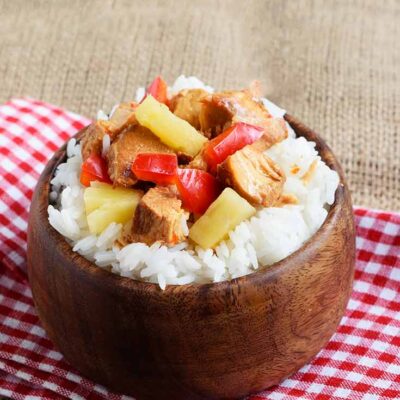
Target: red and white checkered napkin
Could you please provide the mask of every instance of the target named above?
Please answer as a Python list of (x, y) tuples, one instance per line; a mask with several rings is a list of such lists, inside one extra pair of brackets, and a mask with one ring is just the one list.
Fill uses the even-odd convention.
[[(41, 327), (33, 305), (31, 294), (26, 278), (26, 237), (28, 210), (33, 190), (40, 173), (53, 152), (69, 137), (88, 123), (88, 119), (41, 102), (29, 99), (16, 99), (0, 107), (0, 359), (0, 394), (15, 399), (52, 399), (56, 398), (111, 399), (129, 398), (110, 392), (105, 388), (80, 376), (78, 372), (65, 362), (61, 354), (56, 351)], [(326, 346), (313, 361), (281, 384), (256, 395), (250, 396), (248, 400), (273, 399), (400, 399), (400, 214), (356, 208), (355, 215), (357, 226), (357, 261), (354, 288), (347, 310), (337, 331)]]

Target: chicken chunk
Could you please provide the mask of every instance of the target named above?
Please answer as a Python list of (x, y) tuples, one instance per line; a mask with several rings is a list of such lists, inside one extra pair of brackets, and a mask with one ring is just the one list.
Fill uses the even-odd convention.
[(148, 129), (139, 125), (133, 125), (118, 136), (111, 145), (107, 155), (108, 167), (108, 173), (115, 186), (128, 187), (134, 185), (138, 180), (131, 170), (131, 166), (138, 153), (161, 153), (172, 154), (174, 151), (165, 145)]
[(263, 128), (264, 128), (263, 136), (258, 140), (251, 145), (252, 148), (259, 151), (264, 151), (266, 150), (275, 144), (284, 140), (288, 137), (288, 132), (285, 120), (282, 118), (270, 118), (265, 121)]
[(134, 103), (121, 103), (115, 110), (111, 117), (108, 121), (104, 120), (99, 120), (91, 124), (86, 131), (82, 139), (82, 156), (85, 161), (92, 153), (101, 154), (102, 148), (102, 143), (104, 135), (108, 134), (113, 141), (127, 126), (137, 123), (134, 115), (135, 105)]
[(81, 149), (83, 161), (84, 161), (92, 154), (101, 154), (102, 150), (102, 143), (104, 135), (107, 134), (106, 128), (104, 122), (106, 121), (97, 121), (88, 126), (85, 131), (81, 140)]
[(136, 123), (135, 111), (137, 104), (133, 102), (128, 103), (121, 103), (114, 111), (109, 120), (108, 129), (113, 135), (116, 135), (124, 130), (128, 126)]
[(231, 125), (237, 122), (243, 122), (254, 125), (263, 127), (271, 117), (269, 113), (262, 104), (254, 98), (249, 90), (241, 91), (228, 91), (216, 93), (208, 96), (202, 100), (203, 105), (200, 114), (200, 124), (202, 132), (211, 132), (211, 136), (215, 136)]
[(182, 229), (182, 221), (187, 218), (187, 214), (181, 206), (181, 200), (179, 200), (176, 194), (167, 187), (158, 186), (149, 190), (141, 199), (135, 211), (132, 227), (128, 240), (131, 242), (142, 242), (150, 245), (157, 241), (161, 242), (168, 245), (174, 245), (186, 239)]
[(263, 153), (251, 147), (251, 145), (243, 148), (227, 158), (225, 161), (218, 166), (218, 176), (226, 185), (230, 186), (254, 206), (273, 206), (278, 200), (282, 192), (284, 183), (286, 179), (282, 170), (268, 157)]
[(170, 108), (173, 113), (180, 118), (185, 120), (198, 130), (200, 130), (200, 123), (199, 118), (200, 112), (202, 105), (202, 100), (208, 96), (208, 92), (202, 89), (187, 89), (181, 91), (172, 98), (170, 102)]

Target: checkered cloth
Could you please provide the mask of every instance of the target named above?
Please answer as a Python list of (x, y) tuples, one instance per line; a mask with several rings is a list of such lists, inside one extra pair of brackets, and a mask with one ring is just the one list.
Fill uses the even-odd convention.
[[(42, 102), (30, 99), (15, 99), (0, 107), (0, 273), (0, 394), (14, 399), (48, 399), (61, 398), (120, 399), (129, 397), (112, 393), (105, 388), (79, 375), (54, 348), (41, 326), (34, 308), (31, 294), (26, 277), (26, 239), (28, 212), (31, 196), (39, 175), (50, 156), (65, 140), (90, 122), (88, 119)], [(250, 396), (248, 400), (275, 399), (400, 399), (400, 214), (356, 208), (355, 215), (357, 226), (357, 259), (354, 288), (346, 313), (337, 331), (326, 346), (313, 361), (281, 384), (256, 395)]]

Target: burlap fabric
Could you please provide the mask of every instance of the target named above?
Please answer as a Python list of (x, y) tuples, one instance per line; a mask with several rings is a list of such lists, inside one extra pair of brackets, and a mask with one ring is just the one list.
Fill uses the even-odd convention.
[(293, 1), (87, 1), (0, 1), (0, 101), (4, 102), (11, 97), (27, 95), (60, 105), (76, 112), (91, 116), (100, 108), (108, 109), (117, 101), (132, 98), (136, 85), (142, 85), (160, 73), (170, 81), (182, 73), (196, 75), (217, 88), (243, 87), (253, 78), (263, 80), (267, 96), (323, 135), (334, 150), (345, 168), (355, 203), (376, 208), (400, 209), (400, 1), (329, 1), (315, 0)]

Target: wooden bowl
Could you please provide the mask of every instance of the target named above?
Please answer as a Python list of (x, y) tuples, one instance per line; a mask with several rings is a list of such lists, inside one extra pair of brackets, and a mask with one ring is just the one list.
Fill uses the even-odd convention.
[(98, 267), (73, 251), (63, 237), (49, 225), (47, 210), (49, 202), (49, 182), (57, 165), (65, 159), (65, 144), (51, 159), (40, 178), (32, 201), (28, 235), (28, 272), (36, 308), (44, 328), (55, 345), (64, 355), (68, 362), (86, 376), (117, 391), (132, 395), (139, 399), (224, 399), (237, 398), (275, 385), (310, 361), (328, 341), (336, 329), (345, 309), (351, 292), (355, 257), (355, 236), (351, 201), (341, 168), (331, 151), (319, 136), (292, 117), (286, 116), (297, 134), (315, 142), (323, 160), (340, 174), (341, 183), (336, 192), (336, 198), (322, 227), (301, 248), (286, 259), (244, 277), (219, 283), (168, 286), (164, 292), (155, 284), (137, 281), (113, 274)]

